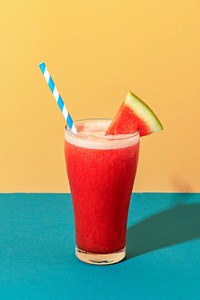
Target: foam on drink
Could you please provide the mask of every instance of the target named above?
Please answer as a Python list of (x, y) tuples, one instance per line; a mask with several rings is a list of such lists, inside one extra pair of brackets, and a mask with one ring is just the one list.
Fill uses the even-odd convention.
[(79, 133), (75, 134), (66, 129), (65, 134), (65, 140), (74, 145), (85, 148), (94, 149), (112, 149), (123, 148), (131, 146), (139, 142), (139, 133), (122, 135), (124, 134), (116, 135), (105, 135), (105, 133), (111, 121), (111, 120), (92, 120), (87, 120), (77, 121), (76, 126)]

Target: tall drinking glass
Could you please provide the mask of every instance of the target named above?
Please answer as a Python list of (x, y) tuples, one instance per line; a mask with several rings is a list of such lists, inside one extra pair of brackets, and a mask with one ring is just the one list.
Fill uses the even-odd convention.
[(72, 197), (74, 213), (76, 244), (75, 252), (77, 257), (81, 260), (87, 263), (104, 265), (111, 264), (121, 261), (126, 255), (126, 229), (130, 199), (134, 182), (137, 167), (139, 151), (139, 133), (128, 135), (105, 136), (105, 132), (109, 125), (110, 120), (104, 119), (91, 119), (75, 122), (78, 134), (71, 132), (66, 126), (65, 131), (65, 156), (66, 166)]

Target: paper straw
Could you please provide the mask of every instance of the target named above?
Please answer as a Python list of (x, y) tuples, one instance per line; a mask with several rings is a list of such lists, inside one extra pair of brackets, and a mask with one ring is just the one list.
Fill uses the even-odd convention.
[(50, 74), (49, 73), (44, 62), (43, 62), (39, 64), (39, 66), (49, 87), (60, 109), (63, 115), (68, 126), (72, 132), (77, 133), (77, 130), (71, 117), (59, 93)]

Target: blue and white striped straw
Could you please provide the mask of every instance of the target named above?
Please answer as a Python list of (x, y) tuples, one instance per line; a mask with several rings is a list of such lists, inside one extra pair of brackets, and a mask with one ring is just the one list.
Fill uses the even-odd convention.
[(55, 85), (53, 80), (48, 71), (44, 62), (43, 62), (39, 64), (39, 66), (49, 87), (64, 117), (66, 122), (67, 122), (68, 126), (72, 132), (77, 133), (77, 130), (71, 117), (68, 111), (67, 110), (63, 100), (62, 99)]

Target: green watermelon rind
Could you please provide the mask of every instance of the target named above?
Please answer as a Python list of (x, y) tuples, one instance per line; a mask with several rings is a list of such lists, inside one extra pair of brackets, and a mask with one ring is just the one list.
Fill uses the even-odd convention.
[(139, 118), (141, 118), (148, 126), (151, 132), (154, 132), (159, 131), (163, 129), (163, 127), (161, 123), (155, 114), (149, 106), (138, 97), (130, 91), (127, 95), (125, 100), (125, 104), (133, 110)]

